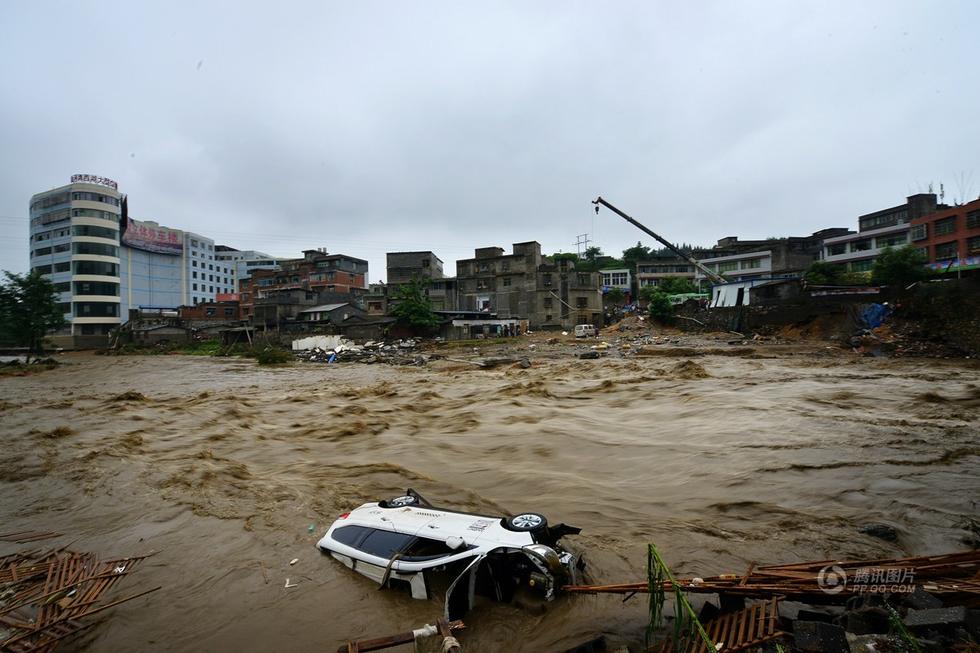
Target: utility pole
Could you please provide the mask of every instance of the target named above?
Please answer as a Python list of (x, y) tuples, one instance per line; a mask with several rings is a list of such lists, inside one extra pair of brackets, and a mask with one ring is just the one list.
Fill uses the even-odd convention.
[(588, 234), (581, 234), (577, 236), (576, 244), (577, 250), (577, 254), (579, 258), (582, 258), (583, 250), (583, 245), (587, 251), (588, 245), (591, 241), (588, 236)]

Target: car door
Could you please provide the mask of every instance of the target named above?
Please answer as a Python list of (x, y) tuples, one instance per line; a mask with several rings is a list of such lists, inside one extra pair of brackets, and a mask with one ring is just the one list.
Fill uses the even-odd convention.
[(486, 558), (486, 554), (481, 554), (473, 559), (454, 580), (449, 587), (446, 594), (444, 613), (446, 618), (450, 620), (459, 619), (471, 609), (475, 600), (476, 578), (477, 571)]

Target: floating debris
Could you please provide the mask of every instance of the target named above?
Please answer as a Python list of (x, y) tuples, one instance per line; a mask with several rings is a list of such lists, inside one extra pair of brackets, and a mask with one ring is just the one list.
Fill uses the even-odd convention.
[(157, 587), (96, 607), (103, 594), (122, 578), (130, 574), (147, 556), (100, 560), (93, 553), (79, 553), (62, 548), (44, 552), (29, 551), (0, 557), (0, 618), (4, 626), (0, 633), (0, 650), (11, 653), (50, 652), (63, 640), (93, 625), (79, 620), (109, 608), (160, 589)]

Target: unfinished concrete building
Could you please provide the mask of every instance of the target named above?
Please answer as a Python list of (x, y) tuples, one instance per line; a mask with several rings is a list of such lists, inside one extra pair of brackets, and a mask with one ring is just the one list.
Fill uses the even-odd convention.
[(414, 277), (426, 277), (430, 279), (440, 279), (444, 277), (443, 268), (443, 261), (431, 251), (414, 251), (410, 252), (390, 252), (386, 254), (387, 286), (395, 286), (409, 281)]
[(506, 255), (501, 247), (476, 248), (474, 258), (457, 261), (456, 291), (457, 309), (493, 313), (502, 318), (525, 318), (532, 329), (547, 328), (570, 328), (577, 324), (602, 324), (601, 275), (597, 272), (580, 272), (575, 270), (574, 262), (566, 260), (557, 261), (541, 254), (541, 244), (535, 241), (513, 244), (512, 253)]

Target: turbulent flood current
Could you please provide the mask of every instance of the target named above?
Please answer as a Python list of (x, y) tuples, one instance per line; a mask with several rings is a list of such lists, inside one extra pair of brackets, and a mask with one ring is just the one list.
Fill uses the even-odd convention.
[[(376, 637), (419, 627), (442, 613), (440, 598), (419, 602), (398, 589), (383, 590), (315, 550), (314, 544), (341, 511), (413, 488), (438, 505), (495, 515), (531, 509), (584, 530), (565, 542), (586, 557), (588, 581), (605, 583), (645, 581), (645, 546), (652, 541), (678, 574), (742, 573), (751, 561), (773, 564), (802, 560), (887, 557), (957, 551), (976, 545), (980, 473), (980, 370), (974, 361), (892, 360), (811, 354), (540, 360), (529, 368), (483, 370), (443, 361), (424, 367), (298, 364), (280, 368), (258, 368), (252, 361), (180, 356), (121, 357), (75, 356), (58, 370), (0, 381), (3, 455), (0, 467), (0, 530), (58, 531), (60, 544), (110, 557), (157, 552), (107, 600), (161, 584), (163, 589), (99, 615), (102, 622), (69, 648), (88, 651), (330, 651), (348, 638)], [(646, 610), (645, 597), (562, 596), (539, 612), (487, 602), (469, 614), (462, 642), (468, 651), (559, 651), (603, 633), (615, 643), (641, 640)], [(894, 543), (858, 531), (869, 524), (890, 524), (899, 534)], [(0, 554), (17, 547), (0, 542)]]

